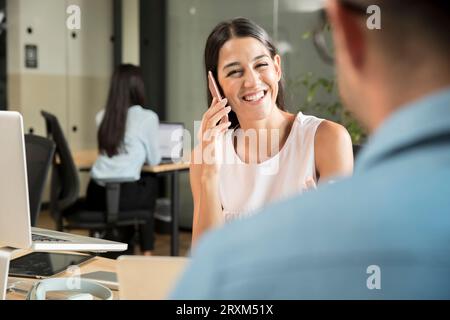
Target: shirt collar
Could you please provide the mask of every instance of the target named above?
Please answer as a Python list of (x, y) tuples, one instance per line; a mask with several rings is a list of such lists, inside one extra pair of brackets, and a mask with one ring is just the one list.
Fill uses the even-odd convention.
[(369, 139), (367, 144), (362, 150), (355, 167), (355, 172), (360, 172), (368, 170), (371, 166), (379, 162), (385, 155), (402, 146), (407, 145), (425, 137), (446, 131), (450, 131), (450, 87), (443, 90), (406, 105), (400, 108), (387, 119)]

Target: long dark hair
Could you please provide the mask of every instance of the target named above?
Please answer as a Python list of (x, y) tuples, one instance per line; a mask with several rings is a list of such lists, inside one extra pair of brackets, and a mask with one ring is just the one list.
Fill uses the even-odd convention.
[(128, 108), (134, 105), (146, 106), (146, 102), (144, 82), (141, 70), (139, 67), (129, 64), (124, 64), (117, 67), (112, 77), (104, 115), (97, 135), (99, 152), (105, 153), (110, 157), (118, 154), (123, 142), (125, 133)]
[[(239, 17), (219, 23), (213, 30), (208, 37), (204, 52), (204, 56), (206, 83), (209, 80), (207, 75), (209, 70), (213, 73), (220, 91), (223, 97), (223, 91), (218, 82), (217, 72), (219, 52), (223, 45), (232, 38), (253, 37), (262, 43), (269, 51), (272, 59), (279, 53), (276, 47), (275, 47), (266, 31), (261, 27), (252, 21), (246, 18)], [(278, 84), (279, 87), (276, 102), (278, 108), (284, 111), (285, 109), (284, 88), (282, 80), (281, 78)], [(228, 116), (232, 128), (240, 126), (235, 112), (231, 111)], [(209, 90), (207, 88), (207, 93), (208, 107), (212, 101), (212, 96)]]

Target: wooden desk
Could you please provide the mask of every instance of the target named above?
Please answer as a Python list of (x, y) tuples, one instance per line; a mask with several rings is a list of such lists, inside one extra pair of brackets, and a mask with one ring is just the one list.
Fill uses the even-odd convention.
[[(80, 171), (89, 171), (95, 162), (98, 156), (98, 150), (81, 150), (73, 153), (73, 157), (75, 164)], [(180, 162), (182, 163), (162, 164), (154, 166), (145, 165), (141, 168), (143, 172), (155, 173), (161, 173), (174, 171), (178, 171), (189, 170), (190, 162)]]
[[(94, 258), (80, 265), (80, 270), (81, 274), (97, 271), (103, 271), (116, 272), (116, 260), (100, 257), (94, 257)], [(6, 300), (23, 300), (26, 298), (26, 294), (21, 292), (9, 292), (6, 296)], [(8, 278), (14, 281), (18, 280), (26, 283), (30, 282), (30, 286), (39, 279), (19, 278)], [(29, 253), (32, 251), (26, 250), (18, 250), (14, 252), (12, 257), (13, 259)], [(113, 299), (119, 299), (119, 290), (112, 290), (113, 294)], [(65, 272), (54, 277), (68, 277), (72, 275)], [(81, 254), (83, 253), (69, 252), (65, 252), (72, 254)]]
[[(158, 176), (165, 175), (169, 176), (171, 181), (171, 256), (178, 256), (179, 252), (179, 234), (178, 230), (179, 226), (180, 204), (179, 199), (179, 172), (189, 170), (190, 163), (186, 162), (181, 163), (165, 164), (154, 166), (149, 166), (147, 165), (143, 166), (142, 171), (154, 174)], [(98, 156), (98, 150), (81, 150), (73, 153), (73, 157), (75, 164), (80, 171), (89, 171), (95, 162)]]

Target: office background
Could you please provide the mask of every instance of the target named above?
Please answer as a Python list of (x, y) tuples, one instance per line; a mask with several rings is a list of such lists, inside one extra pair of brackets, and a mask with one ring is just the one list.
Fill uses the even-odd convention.
[[(203, 68), (203, 49), (208, 34), (217, 23), (225, 19), (241, 16), (250, 18), (266, 29), (278, 45), (282, 56), (282, 64), (287, 90), (287, 108), (292, 112), (297, 112), (306, 103), (305, 90), (298, 82), (310, 72), (313, 77), (332, 77), (333, 69), (322, 63), (315, 52), (311, 40), (304, 36), (314, 28), (317, 20), (316, 14), (300, 13), (295, 0), (63, 0), (2, 0), (0, 4), (0, 9), (6, 8), (6, 29), (0, 36), (0, 108), (20, 111), (24, 117), (25, 131), (45, 136), (45, 125), (40, 113), (42, 109), (55, 114), (59, 118), (72, 151), (96, 148), (96, 132), (94, 116), (105, 104), (109, 82), (114, 66), (121, 62), (141, 65), (144, 71), (150, 107), (157, 112), (162, 120), (183, 122), (194, 138), (194, 121), (199, 121), (207, 106), (206, 99), (205, 74)], [(191, 227), (192, 205), (188, 175), (182, 175), (180, 180), (181, 208), (180, 225), (187, 228)], [(73, 3), (81, 8), (81, 30), (69, 30), (66, 26), (66, 8)], [(37, 49), (36, 67), (26, 66), (26, 50), (33, 46)], [(318, 90), (315, 101), (336, 100), (336, 95)], [(89, 176), (83, 173), (81, 190), (83, 193)], [(320, 111), (312, 108), (306, 112), (319, 115)], [(44, 202), (48, 200), (48, 190), (44, 196)], [(194, 145), (192, 140), (187, 146)]]

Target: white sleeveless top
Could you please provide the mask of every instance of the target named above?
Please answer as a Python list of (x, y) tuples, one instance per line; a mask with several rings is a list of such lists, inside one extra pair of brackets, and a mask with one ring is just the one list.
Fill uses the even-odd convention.
[(315, 165), (314, 148), (315, 134), (319, 124), (324, 120), (312, 116), (304, 115), (299, 112), (292, 126), (288, 137), (284, 145), (276, 155), (263, 162), (248, 164), (243, 162), (236, 153), (233, 143), (233, 131), (229, 130), (223, 137), (218, 146), (216, 157), (222, 160), (220, 169), (219, 192), (221, 202), (226, 221), (250, 215), (256, 210), (268, 204), (302, 192), (311, 188), (315, 188), (317, 181)]

